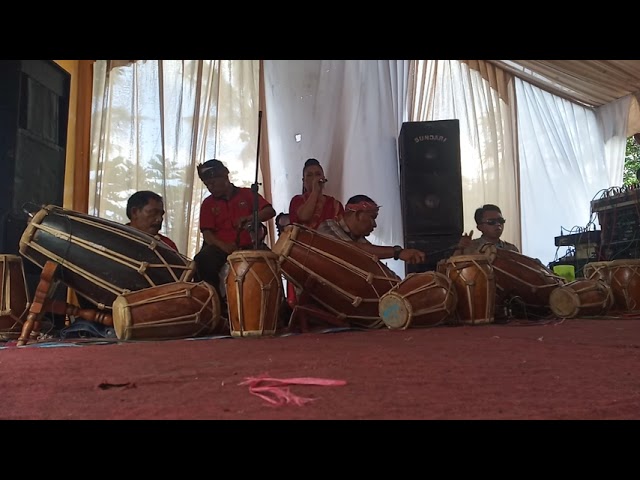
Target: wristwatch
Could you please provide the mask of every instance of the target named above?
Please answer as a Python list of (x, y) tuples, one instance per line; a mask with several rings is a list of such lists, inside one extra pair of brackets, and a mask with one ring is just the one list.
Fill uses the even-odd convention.
[(398, 260), (401, 253), (403, 249), (404, 248), (398, 245), (395, 245), (393, 248), (394, 253), (393, 254), (393, 258), (394, 260)]

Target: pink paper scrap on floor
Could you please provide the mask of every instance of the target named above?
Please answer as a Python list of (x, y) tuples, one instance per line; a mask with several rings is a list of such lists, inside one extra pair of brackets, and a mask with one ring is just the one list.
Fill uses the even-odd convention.
[(338, 380), (308, 377), (278, 379), (263, 375), (256, 377), (246, 377), (244, 382), (239, 383), (239, 385), (248, 385), (250, 393), (263, 399), (273, 405), (278, 406), (291, 403), (298, 406), (302, 406), (306, 403), (315, 400), (314, 398), (300, 397), (290, 392), (288, 385), (305, 385), (328, 386), (345, 386), (347, 382), (343, 380)]

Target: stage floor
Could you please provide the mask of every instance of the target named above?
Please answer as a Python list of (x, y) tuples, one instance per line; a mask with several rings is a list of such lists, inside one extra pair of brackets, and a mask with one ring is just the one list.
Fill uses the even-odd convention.
[[(576, 319), (541, 323), (521, 321), (504, 325), (454, 326), (401, 330), (341, 331), (255, 338), (211, 338), (142, 342), (90, 341), (40, 343), (18, 348), (8, 341), (0, 351), (0, 387), (3, 397), (0, 419), (456, 419), (640, 419), (640, 320), (590, 320)], [(315, 399), (301, 406), (290, 404), (273, 406), (239, 383), (262, 374), (281, 379), (306, 377), (346, 381), (342, 386), (289, 385), (292, 394)]]

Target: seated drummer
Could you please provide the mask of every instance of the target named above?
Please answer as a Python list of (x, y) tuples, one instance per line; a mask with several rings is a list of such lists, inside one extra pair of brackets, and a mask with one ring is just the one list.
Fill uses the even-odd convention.
[(163, 198), (157, 193), (150, 191), (137, 191), (128, 198), (126, 209), (126, 215), (131, 221), (125, 225), (131, 226), (148, 234), (158, 239), (178, 252), (176, 244), (169, 238), (159, 233), (162, 227), (164, 212)]
[(515, 245), (500, 239), (504, 229), (505, 220), (499, 207), (492, 204), (486, 204), (476, 210), (474, 216), (477, 225), (476, 228), (482, 233), (481, 237), (472, 240), (473, 230), (462, 236), (457, 249), (454, 255), (467, 254), (477, 253), (484, 244), (489, 243), (496, 245), (497, 248), (514, 251), (519, 253), (519, 249)]
[[(254, 242), (251, 237), (251, 229), (245, 228), (253, 221), (253, 212), (254, 194), (251, 188), (237, 187), (229, 181), (229, 171), (223, 163), (215, 158), (198, 165), (198, 174), (200, 178), (207, 187), (211, 195), (206, 198), (201, 205), (200, 214), (200, 228), (202, 232), (204, 241), (201, 249), (194, 258), (199, 279), (210, 283), (216, 290), (219, 296), (223, 298), (220, 288), (220, 272), (225, 264), (228, 255), (237, 250), (244, 250), (253, 249)], [(258, 222), (264, 222), (274, 217), (276, 213), (272, 206), (258, 192)], [(258, 248), (268, 248), (261, 241)]]
[(406, 249), (399, 246), (380, 246), (371, 244), (366, 238), (377, 227), (376, 220), (380, 207), (369, 197), (365, 195), (357, 195), (350, 198), (345, 206), (344, 214), (338, 216), (334, 219), (326, 220), (320, 224), (317, 232), (347, 241), (353, 242), (361, 249), (381, 259), (398, 259), (410, 264), (425, 263), (426, 253), (416, 249)]

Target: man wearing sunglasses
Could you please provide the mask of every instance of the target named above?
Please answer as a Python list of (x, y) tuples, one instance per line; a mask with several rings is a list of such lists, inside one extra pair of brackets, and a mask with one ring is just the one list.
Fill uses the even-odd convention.
[(500, 239), (504, 229), (504, 225), (506, 221), (503, 217), (499, 207), (492, 204), (486, 204), (476, 210), (474, 216), (477, 226), (476, 228), (482, 233), (481, 237), (476, 239), (472, 239), (473, 234), (473, 230), (462, 236), (455, 254), (471, 254), (478, 251), (485, 243), (493, 243), (499, 248), (520, 252), (515, 245)]

